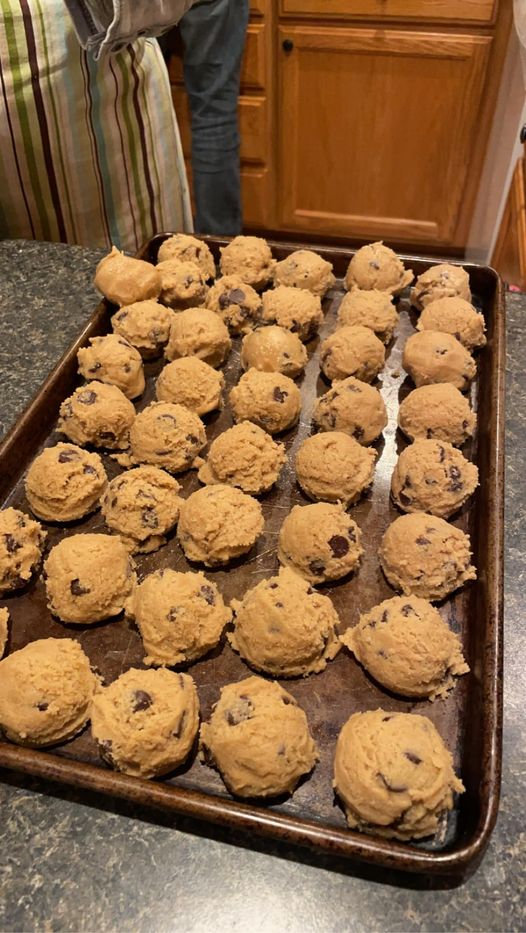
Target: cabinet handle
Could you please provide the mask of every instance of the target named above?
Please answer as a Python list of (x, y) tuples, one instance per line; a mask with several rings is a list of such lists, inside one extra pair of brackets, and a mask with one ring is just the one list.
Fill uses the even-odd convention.
[(522, 144), (526, 143), (526, 124), (522, 126), (520, 133), (520, 141)]
[(294, 48), (294, 44), (292, 40), (290, 39), (284, 39), (282, 43), (282, 47), (285, 52), (290, 53), (293, 49)]

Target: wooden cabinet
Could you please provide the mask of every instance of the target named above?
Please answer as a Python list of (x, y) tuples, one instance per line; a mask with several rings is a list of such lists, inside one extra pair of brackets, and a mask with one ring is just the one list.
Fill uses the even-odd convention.
[(279, 30), (280, 58), (280, 187), (279, 224), (285, 228), (367, 238), (383, 237), (396, 241), (451, 243), (457, 224), (467, 172), (477, 133), (480, 99), (492, 38), (431, 32), (295, 26)]
[(475, 23), (488, 23), (492, 21), (497, 4), (495, 0), (351, 0), (291, 0), (280, 0), (280, 12), (285, 16), (302, 14), (320, 17), (336, 17), (344, 19), (377, 18), (382, 20), (399, 18), (416, 20), (422, 23), (453, 21)]
[(495, 268), (507, 283), (526, 291), (526, 183), (525, 156), (519, 159), (516, 165), (501, 223), (499, 233), (491, 261), (491, 265)]

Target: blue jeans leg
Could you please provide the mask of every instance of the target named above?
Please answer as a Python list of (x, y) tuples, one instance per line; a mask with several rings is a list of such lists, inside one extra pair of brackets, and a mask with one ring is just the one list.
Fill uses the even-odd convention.
[(242, 223), (239, 152), (238, 102), (241, 61), (245, 43), (249, 11), (249, 0), (200, 0), (181, 19), (180, 28), (184, 46), (184, 77), (191, 110), (193, 186), (196, 212), (195, 227), (197, 232), (221, 235), (236, 235), (241, 231)]

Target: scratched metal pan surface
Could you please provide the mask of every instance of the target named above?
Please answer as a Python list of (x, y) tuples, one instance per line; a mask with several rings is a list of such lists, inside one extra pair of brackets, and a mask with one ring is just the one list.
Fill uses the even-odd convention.
[[(322, 674), (282, 682), (305, 710), (322, 756), (317, 767), (291, 797), (264, 805), (232, 799), (217, 774), (194, 757), (173, 776), (153, 782), (112, 772), (100, 759), (88, 728), (71, 742), (42, 752), (0, 741), (0, 766), (36, 775), (235, 828), (385, 867), (461, 878), (478, 863), (487, 844), (498, 808), (501, 755), (504, 301), (499, 277), (490, 268), (468, 265), (472, 292), (487, 321), (488, 344), (478, 355), (478, 375), (470, 396), (478, 415), (478, 432), (462, 451), (479, 465), (480, 486), (470, 504), (454, 519), (454, 524), (470, 532), (478, 579), (440, 607), (441, 614), (460, 635), (472, 673), (462, 678), (445, 702), (407, 701), (381, 690), (344, 649)], [(431, 717), (454, 756), (455, 766), (466, 787), (436, 838), (411, 845), (349, 831), (332, 791), (332, 762), (338, 730), (353, 712), (381, 707), (386, 710), (415, 711)], [(390, 478), (398, 453), (406, 445), (396, 426), (399, 401), (412, 388), (401, 367), (402, 346), (414, 328), (415, 319), (404, 294), (400, 302), (400, 323), (378, 383), (388, 408), (389, 424), (377, 446), (378, 458), (372, 490), (350, 511), (362, 530), (365, 553), (359, 572), (346, 582), (323, 588), (338, 610), (342, 630), (357, 622), (359, 613), (394, 594), (383, 577), (376, 557), (380, 538), (397, 513), (389, 498)], [(353, 252), (320, 246), (315, 248), (333, 263), (339, 282), (324, 302), (325, 316), (319, 338), (308, 345), (309, 361), (301, 386), (303, 409), (300, 425), (283, 436), (289, 459), (275, 488), (262, 498), (266, 531), (244, 561), (229, 569), (208, 571), (228, 601), (277, 571), (276, 542), (281, 522), (294, 504), (307, 502), (294, 480), (293, 459), (301, 441), (311, 433), (311, 412), (315, 398), (328, 389), (319, 373), (319, 340), (334, 330), (336, 310), (343, 294), (341, 279)], [(93, 336), (108, 332), (114, 307), (102, 301), (73, 347), (65, 354), (0, 448), (0, 502), (29, 511), (23, 488), (22, 477), (39, 450), (60, 440), (55, 430), (59, 404), (77, 387), (76, 351)], [(132, 666), (142, 666), (143, 650), (138, 632), (123, 618), (93, 627), (67, 627), (51, 616), (46, 606), (43, 581), (38, 576), (19, 594), (3, 600), (12, 618), (9, 652), (41, 637), (76, 637), (107, 683)], [(197, 684), (203, 720), (208, 718), (221, 686), (249, 675), (250, 671), (225, 642), (219, 649), (189, 669)], [(159, 552), (137, 558), (140, 578), (158, 567), (191, 570), (173, 536)], [(48, 549), (68, 534), (106, 530), (100, 513), (67, 527), (48, 525)], [(229, 405), (205, 420), (209, 442), (233, 423)], [(146, 364), (147, 389), (137, 406), (140, 410), (153, 399), (154, 381), (163, 364), (160, 360)], [(224, 371), (229, 389), (241, 376), (238, 339)], [(162, 235), (147, 243), (140, 255), (154, 262)], [(185, 497), (200, 485), (193, 471), (181, 477)], [(405, 257), (417, 276), (433, 263), (430, 259)], [(271, 242), (275, 257), (282, 258), (294, 249), (294, 244)], [(110, 478), (121, 469), (105, 455)], [(216, 257), (224, 240), (207, 239)]]

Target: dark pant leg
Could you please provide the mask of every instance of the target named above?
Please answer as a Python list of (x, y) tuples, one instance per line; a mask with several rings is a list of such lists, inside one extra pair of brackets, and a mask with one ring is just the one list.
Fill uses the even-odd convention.
[(239, 156), (238, 100), (241, 62), (246, 36), (249, 0), (201, 0), (185, 14), (179, 25), (184, 45), (184, 77), (191, 110), (193, 185), (196, 211), (195, 222), (196, 231), (201, 233), (235, 235), (241, 231), (242, 221)]

